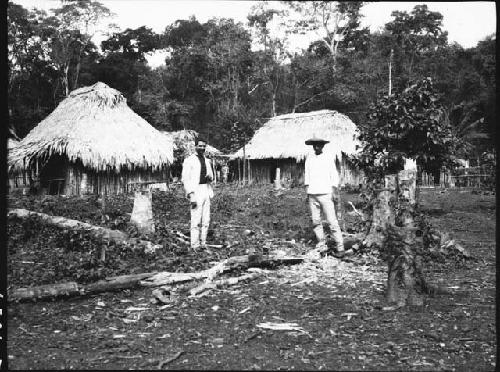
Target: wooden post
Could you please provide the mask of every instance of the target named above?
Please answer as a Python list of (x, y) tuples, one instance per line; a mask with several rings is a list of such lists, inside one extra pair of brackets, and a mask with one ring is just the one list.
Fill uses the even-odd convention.
[(245, 163), (246, 159), (246, 155), (245, 144), (243, 146), (243, 173), (242, 171), (243, 175), (243, 184), (245, 184), (246, 176)]
[(388, 95), (390, 96), (392, 92), (392, 62), (394, 51), (395, 50), (391, 49), (389, 61), (389, 80)]
[(237, 159), (238, 175), (238, 187), (241, 183), (241, 177), (240, 162), (240, 158)]
[(106, 213), (106, 189), (104, 186), (104, 191), (102, 195), (102, 215), (105, 215)]
[(281, 178), (280, 173), (280, 169), (278, 166), (276, 169), (276, 174), (274, 183), (275, 187), (275, 189), (281, 189), (281, 185), (280, 178)]
[(250, 159), (247, 159), (247, 174), (248, 182), (246, 183), (250, 184), (251, 182), (251, 172)]
[(105, 262), (106, 252), (106, 244), (103, 243), (101, 246), (100, 255), (100, 260), (103, 262)]

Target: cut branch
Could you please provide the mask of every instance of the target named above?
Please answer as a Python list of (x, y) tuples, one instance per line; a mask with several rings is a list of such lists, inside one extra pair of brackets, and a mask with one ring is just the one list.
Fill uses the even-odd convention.
[(235, 285), (243, 281), (252, 280), (256, 278), (261, 276), (263, 274), (260, 272), (252, 272), (254, 273), (249, 273), (241, 276), (217, 280), (213, 282), (204, 283), (190, 290), (190, 296), (196, 296), (208, 290), (215, 289), (219, 288), (223, 286), (228, 286)]
[[(133, 274), (107, 278), (87, 285), (82, 285), (75, 282), (62, 283), (45, 285), (27, 288), (20, 288), (12, 290), (8, 295), (8, 301), (17, 301), (34, 300), (92, 294), (103, 292), (130, 289), (138, 287), (153, 287), (206, 279), (208, 284), (220, 273), (229, 271), (239, 268), (262, 267), (280, 264), (293, 264), (302, 262), (304, 258), (291, 256), (283, 257), (273, 257), (251, 256), (248, 255), (244, 256), (237, 256), (229, 258), (204, 271), (191, 273), (182, 273), (160, 272)], [(243, 277), (226, 279), (222, 281), (217, 281), (215, 285), (232, 284), (236, 279), (236, 282), (252, 278), (257, 275), (253, 273)]]

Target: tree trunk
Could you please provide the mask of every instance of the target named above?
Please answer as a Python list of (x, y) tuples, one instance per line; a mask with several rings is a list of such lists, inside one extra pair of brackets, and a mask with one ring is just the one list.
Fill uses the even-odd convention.
[(62, 78), (62, 82), (64, 91), (65, 93), (65, 97), (68, 97), (69, 95), (69, 82), (68, 78), (69, 70), (69, 63), (64, 66), (64, 74)]
[(81, 56), (79, 55), (75, 70), (75, 76), (73, 82), (73, 86), (72, 88), (73, 90), (77, 88), (78, 86), (79, 74), (81, 67)]
[(30, 300), (50, 298), (62, 296), (73, 296), (81, 294), (80, 290), (80, 286), (75, 282), (69, 282), (67, 283), (53, 284), (40, 286), (29, 288), (21, 288), (13, 290), (8, 296), (8, 301), (17, 301)]
[(416, 203), (416, 170), (405, 170), (396, 175), (386, 176), (385, 188), (376, 190), (377, 194), (373, 207), (372, 224), (364, 240), (364, 245), (379, 249), (386, 257), (388, 265), (388, 276), (386, 298), (389, 303), (396, 303), (398, 307), (406, 305), (423, 306), (424, 294), (441, 293), (446, 292), (428, 283), (423, 273), (419, 252), (423, 250), (423, 240), (422, 233), (415, 225), (414, 219)]
[(272, 110), (271, 117), (277, 116), (276, 115), (276, 93), (273, 89), (272, 98)]
[(385, 239), (387, 227), (394, 224), (395, 220), (394, 210), (390, 207), (389, 203), (392, 197), (392, 193), (390, 189), (383, 189), (374, 190), (379, 193), (378, 194), (374, 202), (373, 211), (370, 228), (363, 242), (364, 245), (369, 248), (379, 248), (383, 247)]

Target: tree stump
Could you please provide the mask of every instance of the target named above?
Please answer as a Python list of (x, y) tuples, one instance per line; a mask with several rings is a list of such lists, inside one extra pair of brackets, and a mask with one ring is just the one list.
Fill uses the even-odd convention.
[(141, 191), (135, 191), (134, 205), (131, 217), (131, 222), (136, 225), (139, 231), (147, 234), (154, 233), (155, 229), (152, 210), (152, 194), (150, 190), (145, 190)]
[(394, 210), (390, 205), (392, 199), (394, 198), (393, 193), (389, 188), (374, 190), (378, 194), (374, 202), (371, 223), (368, 233), (363, 242), (364, 245), (369, 248), (379, 248), (383, 247), (385, 241), (387, 226), (395, 224), (395, 214)]
[(416, 204), (416, 170), (404, 170), (399, 173), (385, 177), (385, 188), (376, 190), (376, 197), (373, 203), (372, 223), (364, 241), (365, 246), (377, 248), (383, 253), (388, 264), (388, 277), (386, 298), (389, 303), (395, 303), (399, 306), (409, 305), (418, 306), (423, 305), (424, 294), (437, 293), (438, 289), (427, 282), (423, 273), (420, 254), (424, 248), (422, 232), (415, 226)]

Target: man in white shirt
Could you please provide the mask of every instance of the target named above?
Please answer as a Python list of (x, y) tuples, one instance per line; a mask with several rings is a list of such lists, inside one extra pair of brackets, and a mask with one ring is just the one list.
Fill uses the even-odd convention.
[(214, 196), (212, 185), (214, 178), (214, 173), (209, 159), (205, 158), (206, 141), (198, 137), (195, 141), (195, 147), (196, 153), (189, 156), (183, 161), (182, 176), (182, 180), (186, 194), (190, 201), (191, 207), (191, 219), (190, 242), (192, 250), (197, 250), (200, 246), (206, 250), (206, 241), (210, 219), (210, 199)]
[(322, 211), (329, 225), (337, 250), (336, 257), (343, 257), (345, 253), (342, 234), (336, 215), (332, 195), (338, 194), (339, 176), (335, 164), (335, 160), (333, 156), (323, 152), (323, 146), (330, 141), (314, 137), (304, 142), (307, 145), (312, 145), (315, 152), (308, 155), (305, 161), (305, 184), (307, 189), (308, 201), (311, 212), (313, 225), (313, 229), (318, 241), (315, 249), (309, 255), (313, 257), (318, 257), (322, 252), (326, 252), (328, 248), (326, 244), (322, 223), (321, 212)]

